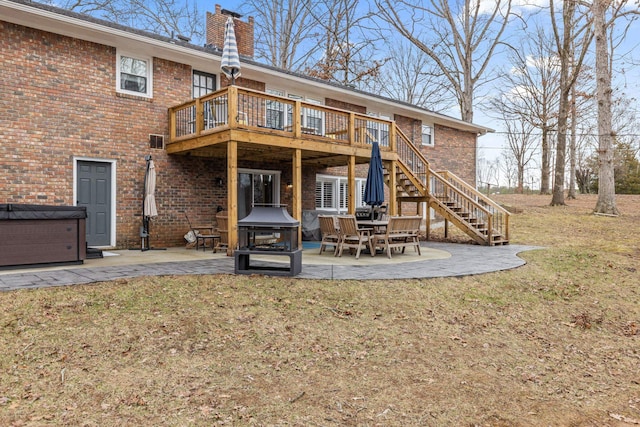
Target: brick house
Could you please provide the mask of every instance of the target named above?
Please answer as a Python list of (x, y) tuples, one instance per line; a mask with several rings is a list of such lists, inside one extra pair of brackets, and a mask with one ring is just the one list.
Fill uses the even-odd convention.
[(421, 213), (426, 205), (438, 209), (439, 198), (433, 196), (434, 177), (451, 187), (435, 170), (449, 170), (474, 187), (477, 137), (491, 130), (411, 105), (253, 62), (253, 19), (234, 18), (243, 74), (232, 87), (220, 70), (223, 27), (228, 15), (219, 5), (207, 17), (207, 43), (204, 47), (128, 28), (61, 9), (21, 0), (0, 0), (0, 168), (0, 203), (14, 203), (88, 206), (87, 243), (97, 247), (124, 248), (139, 245), (146, 156), (152, 156), (157, 170), (156, 198), (159, 215), (152, 220), (151, 234), (155, 245), (180, 246), (187, 228), (185, 212), (193, 222), (214, 222), (217, 209), (230, 211), (230, 230), (254, 203), (284, 203), (298, 220), (304, 211), (352, 212), (360, 204), (372, 139), (378, 141), (383, 149), (390, 213), (395, 214), (414, 210)]

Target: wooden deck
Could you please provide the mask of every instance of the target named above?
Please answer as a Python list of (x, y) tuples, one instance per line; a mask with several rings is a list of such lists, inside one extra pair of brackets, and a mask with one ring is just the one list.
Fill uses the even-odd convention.
[[(342, 166), (346, 168), (348, 182), (354, 182), (356, 165), (370, 162), (372, 142), (378, 141), (385, 171), (385, 180), (390, 192), (389, 214), (398, 216), (401, 202), (411, 201), (419, 204), (423, 202), (480, 243), (490, 245), (508, 243), (508, 213), (472, 187), (448, 172), (437, 173), (431, 169), (427, 160), (409, 138), (391, 121), (352, 112), (273, 95), (235, 86), (231, 86), (169, 109), (169, 123), (170, 137), (165, 149), (169, 154), (196, 156), (227, 159), (227, 193), (229, 216), (229, 255), (236, 244), (238, 161), (261, 159), (290, 165), (292, 172), (293, 195), (292, 216), (302, 219), (302, 168), (305, 163), (328, 167)], [(355, 186), (348, 186), (348, 213), (355, 213)]]
[(168, 153), (210, 157), (227, 157), (227, 143), (234, 140), (237, 144), (238, 159), (255, 159), (257, 155), (266, 160), (287, 161), (291, 159), (290, 150), (301, 149), (302, 162), (330, 166), (343, 166), (348, 163), (347, 158), (353, 156), (357, 164), (369, 162), (372, 141), (376, 140), (380, 146), (383, 160), (396, 160), (394, 136), (396, 130), (394, 122), (351, 112), (276, 96), (234, 86), (221, 90), (170, 109), (170, 138), (166, 148)]

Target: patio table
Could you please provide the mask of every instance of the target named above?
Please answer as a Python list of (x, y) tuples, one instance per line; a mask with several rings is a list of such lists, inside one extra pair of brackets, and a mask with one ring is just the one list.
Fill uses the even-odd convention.
[(367, 227), (371, 228), (376, 232), (384, 232), (389, 222), (388, 220), (357, 220), (357, 223), (359, 227)]

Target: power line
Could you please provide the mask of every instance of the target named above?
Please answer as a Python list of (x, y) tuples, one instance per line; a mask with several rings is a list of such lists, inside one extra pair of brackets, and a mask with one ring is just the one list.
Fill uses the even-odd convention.
[[(519, 135), (538, 136), (542, 136), (542, 133), (535, 132), (529, 133), (519, 132), (515, 132), (495, 131), (490, 134), (509, 135)], [(616, 133), (613, 137), (640, 137), (640, 134), (634, 133)], [(594, 133), (586, 133), (576, 132), (574, 135), (584, 137), (588, 136), (591, 137), (598, 137), (602, 134)], [(550, 131), (549, 134), (557, 134), (557, 131)], [(568, 135), (572, 133), (567, 132)]]

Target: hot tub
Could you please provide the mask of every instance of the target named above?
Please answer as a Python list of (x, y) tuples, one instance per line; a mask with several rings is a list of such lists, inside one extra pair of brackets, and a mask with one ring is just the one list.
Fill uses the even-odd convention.
[(31, 265), (54, 264), (82, 264), (86, 256), (86, 239), (85, 228), (87, 214), (85, 207), (17, 204), (0, 204), (0, 267), (13, 267)]

